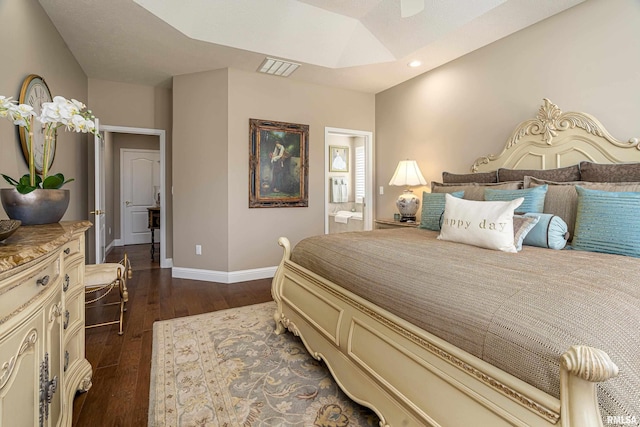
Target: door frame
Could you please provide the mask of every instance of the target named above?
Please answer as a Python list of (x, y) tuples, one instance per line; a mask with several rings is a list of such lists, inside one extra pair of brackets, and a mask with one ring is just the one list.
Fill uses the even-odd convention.
[(365, 191), (363, 219), (364, 221), (364, 230), (373, 230), (373, 224), (374, 201), (373, 192), (373, 181), (374, 157), (373, 153), (374, 149), (373, 132), (367, 131), (329, 127), (325, 127), (324, 172), (324, 192), (325, 196), (324, 209), (324, 224), (325, 234), (329, 233), (329, 209), (330, 196), (328, 182), (329, 184), (329, 168), (331, 160), (329, 152), (329, 135), (336, 135), (354, 137), (363, 137), (365, 148), (365, 160), (367, 167), (365, 173)]
[(104, 138), (104, 131), (100, 130), (99, 118), (95, 119), (96, 132), (94, 139), (94, 210), (90, 213), (94, 214), (95, 264), (105, 263), (106, 255), (105, 211), (105, 184), (104, 179), (105, 175), (104, 154), (105, 145)]
[[(139, 128), (108, 125), (101, 125), (101, 131), (107, 132), (146, 135), (154, 135), (159, 137), (160, 161), (160, 264), (161, 268), (172, 268), (171, 261), (167, 259), (166, 254), (167, 250), (166, 245), (166, 236), (167, 232), (166, 223), (166, 177), (166, 134), (165, 130), (161, 129)], [(122, 228), (122, 209), (120, 207), (121, 223)]]

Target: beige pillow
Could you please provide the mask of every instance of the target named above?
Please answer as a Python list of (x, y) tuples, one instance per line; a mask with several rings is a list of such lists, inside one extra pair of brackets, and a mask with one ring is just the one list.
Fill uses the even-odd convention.
[(559, 182), (549, 181), (527, 176), (524, 181), (525, 188), (531, 188), (547, 184), (548, 187), (544, 203), (544, 213), (548, 213), (559, 216), (567, 223), (568, 231), (573, 239), (576, 218), (578, 195), (575, 189), (576, 184), (584, 188), (596, 190), (622, 192), (640, 192), (640, 182), (614, 183), (577, 181), (569, 182)]
[(431, 193), (449, 193), (461, 191), (464, 191), (463, 199), (469, 200), (484, 201), (484, 188), (516, 190), (523, 188), (523, 181), (518, 181), (516, 182), (494, 183), (476, 183), (456, 184), (458, 183), (445, 184), (436, 182), (432, 182), (431, 189)]
[(514, 211), (525, 199), (521, 197), (511, 201), (479, 201), (459, 199), (449, 194), (445, 194), (445, 207), (441, 229), (438, 239), (472, 245), (489, 249), (499, 250), (516, 254), (517, 250), (514, 240), (514, 229), (513, 222)]

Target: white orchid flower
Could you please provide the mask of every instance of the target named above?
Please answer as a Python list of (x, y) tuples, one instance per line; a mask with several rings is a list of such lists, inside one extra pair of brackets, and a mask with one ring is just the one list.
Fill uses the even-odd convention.
[(8, 111), (12, 119), (14, 124), (25, 128), (30, 129), (30, 120), (31, 116), (35, 116), (32, 106), (25, 104), (21, 104), (17, 105), (13, 104)]
[[(12, 120), (14, 124), (23, 127), (28, 131), (27, 136), (29, 143), (32, 143), (31, 126), (34, 118), (40, 123), (44, 132), (44, 154), (41, 184), (35, 184), (34, 151), (29, 152), (29, 174), (25, 175), (29, 177), (30, 186), (27, 191), (32, 191), (35, 187), (44, 188), (58, 188), (66, 182), (58, 183), (54, 180), (52, 185), (59, 185), (55, 187), (46, 187), (47, 183), (49, 160), (48, 162), (49, 151), (56, 134), (56, 129), (63, 126), (69, 131), (97, 134), (93, 115), (90, 110), (86, 110), (86, 105), (74, 99), (68, 100), (61, 96), (55, 96), (52, 102), (42, 103), (40, 115), (37, 117), (31, 106), (24, 104), (19, 104), (10, 97), (0, 96), (0, 118), (4, 117)], [(15, 186), (21, 185), (19, 181), (5, 176), (6, 181)], [(57, 174), (63, 178), (62, 174)]]

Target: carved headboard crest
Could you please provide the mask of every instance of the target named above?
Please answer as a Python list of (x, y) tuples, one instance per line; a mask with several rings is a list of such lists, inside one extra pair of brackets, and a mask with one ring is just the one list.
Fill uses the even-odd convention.
[(497, 160), (524, 139), (529, 143), (535, 143), (537, 139), (548, 146), (552, 146), (559, 132), (571, 130), (578, 128), (589, 134), (607, 141), (617, 147), (624, 148), (635, 148), (640, 151), (640, 138), (632, 138), (627, 142), (619, 141), (612, 136), (596, 118), (586, 113), (576, 112), (569, 112), (563, 113), (561, 109), (545, 97), (544, 103), (539, 109), (536, 118), (522, 122), (518, 125), (509, 138), (502, 152), (498, 155), (492, 155), (481, 157), (473, 164), (472, 171), (477, 172), (481, 166)]

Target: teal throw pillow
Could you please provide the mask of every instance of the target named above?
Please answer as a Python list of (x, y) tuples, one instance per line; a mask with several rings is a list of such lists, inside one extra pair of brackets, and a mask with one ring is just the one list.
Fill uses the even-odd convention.
[[(419, 228), (437, 231), (441, 231), (440, 220), (445, 208), (445, 193), (431, 193), (423, 192), (421, 218)], [(456, 198), (462, 198), (464, 195), (464, 191), (449, 193)]]
[(572, 243), (573, 249), (588, 251), (624, 255), (635, 257), (640, 257), (640, 222), (637, 217), (640, 210), (640, 192), (611, 192), (587, 189), (577, 185), (578, 198), (575, 233)]
[(538, 217), (519, 215), (514, 215), (513, 219), (514, 237), (514, 244), (518, 253), (522, 248), (523, 242), (526, 237), (534, 228), (539, 221)]
[(523, 216), (532, 217), (537, 217), (539, 220), (535, 227), (524, 237), (523, 244), (526, 245), (547, 248), (558, 250), (562, 249), (566, 246), (569, 235), (567, 223), (557, 215), (541, 213), (527, 213)]
[(524, 197), (524, 201), (520, 207), (518, 207), (517, 212), (535, 212), (539, 213), (543, 212), (545, 196), (548, 188), (547, 184), (536, 187), (517, 190), (502, 190), (485, 188), (484, 193), (484, 199), (487, 201), (511, 201), (520, 197)]

